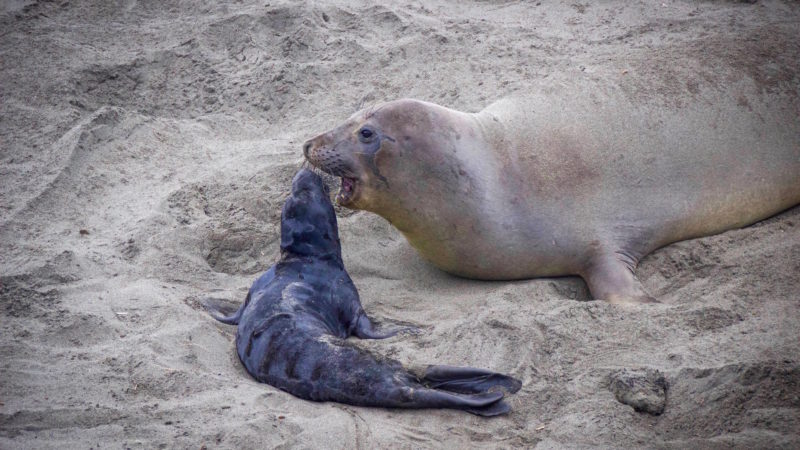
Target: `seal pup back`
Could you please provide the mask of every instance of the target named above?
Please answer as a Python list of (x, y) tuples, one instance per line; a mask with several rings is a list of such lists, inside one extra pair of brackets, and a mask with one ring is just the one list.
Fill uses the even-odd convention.
[(517, 392), (522, 384), (514, 378), (482, 369), (434, 365), (417, 374), (408, 371), (397, 361), (377, 356), (346, 341), (349, 335), (364, 339), (381, 339), (393, 336), (403, 329), (377, 331), (360, 304), (358, 293), (343, 265), (335, 213), (321, 178), (311, 170), (303, 169), (293, 179), (291, 193), (282, 210), (281, 229), (281, 259), (254, 282), (242, 306), (233, 314), (225, 317), (214, 305), (207, 305), (210, 314), (221, 322), (237, 326), (236, 345), (238, 356), (248, 372), (257, 380), (271, 385), (304, 399), (316, 401), (335, 401), (352, 405), (405, 408), (447, 408), (463, 410), (477, 415), (492, 416), (510, 412), (510, 407), (502, 401), (505, 392)]

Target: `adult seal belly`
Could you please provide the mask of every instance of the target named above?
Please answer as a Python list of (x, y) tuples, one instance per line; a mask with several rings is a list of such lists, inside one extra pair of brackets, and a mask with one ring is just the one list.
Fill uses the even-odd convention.
[(509, 406), (502, 400), (505, 392), (516, 392), (522, 384), (516, 379), (482, 369), (433, 365), (416, 374), (406, 371), (399, 362), (376, 356), (347, 342), (349, 335), (364, 339), (380, 339), (392, 336), (401, 330), (382, 332), (375, 329), (361, 306), (358, 293), (343, 265), (335, 213), (321, 178), (310, 170), (303, 169), (294, 177), (291, 194), (281, 212), (281, 259), (253, 284), (243, 304), (233, 315), (225, 316), (212, 304), (207, 305), (212, 316), (225, 323), (237, 325), (236, 346), (238, 356), (248, 372), (257, 380), (279, 388), (301, 398), (316, 401), (335, 401), (353, 405), (404, 408), (446, 408), (457, 409), (484, 416), (493, 416), (509, 412)]
[(585, 85), (572, 88), (568, 97), (559, 89), (513, 100), (502, 100), (477, 113), (467, 113), (416, 100), (396, 100), (360, 111), (339, 126), (304, 143), (304, 154), (313, 165), (343, 179), (337, 201), (344, 206), (378, 213), (399, 229), (423, 257), (445, 271), (467, 278), (505, 280), (579, 274), (587, 283), (594, 298), (615, 302), (652, 302), (633, 273), (641, 257), (666, 244), (744, 226), (800, 203), (800, 105), (796, 91), (770, 93), (742, 90), (730, 98), (718, 93), (714, 99), (676, 105), (653, 105), (622, 95), (618, 89)]

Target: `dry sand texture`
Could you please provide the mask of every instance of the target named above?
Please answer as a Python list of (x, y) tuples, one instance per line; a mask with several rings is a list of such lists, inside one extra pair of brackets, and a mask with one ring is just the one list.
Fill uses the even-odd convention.
[[(299, 162), (301, 142), (350, 115), (360, 103), (409, 96), (472, 112), (536, 83), (624, 73), (631, 77), (622, 90), (658, 102), (690, 102), (734, 79), (750, 79), (768, 89), (786, 82), (798, 86), (800, 3), (788, 1), (631, 1), (576, 2), (520, 1), (296, 2), (138, 1), (3, 1), (0, 17), (0, 448), (238, 447), (242, 448), (521, 447), (799, 448), (800, 437), (800, 208), (750, 227), (670, 246), (644, 259), (639, 272), (646, 288), (664, 303), (624, 309), (588, 299), (584, 284), (576, 278), (489, 283), (452, 278), (425, 264), (384, 220), (372, 214), (339, 210), (345, 261), (368, 311), (377, 318), (416, 324), (425, 333), (360, 344), (409, 364), (446, 363), (486, 367), (524, 380), (509, 416), (488, 420), (455, 411), (398, 411), (306, 402), (249, 379), (234, 356), (233, 328), (216, 323), (199, 308), (197, 300), (208, 295), (240, 302), (253, 279), (276, 259), (280, 207)], [(648, 369), (667, 386), (663, 415), (641, 413), (615, 399), (617, 387)]]

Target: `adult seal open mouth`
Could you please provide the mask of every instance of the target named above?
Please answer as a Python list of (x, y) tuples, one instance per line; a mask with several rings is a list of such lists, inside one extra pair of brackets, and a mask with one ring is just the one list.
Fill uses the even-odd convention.
[(412, 99), (396, 100), (357, 112), (341, 125), (304, 143), (305, 159), (324, 171), (343, 178), (337, 200), (342, 206), (376, 212), (398, 228), (423, 257), (445, 271), (468, 278), (502, 280), (579, 274), (587, 283), (594, 298), (619, 302), (653, 302), (633, 273), (641, 257), (671, 242), (709, 235), (752, 223), (800, 203), (800, 103), (796, 92), (763, 92), (745, 86), (730, 95), (713, 93), (716, 98), (678, 106), (656, 105), (621, 95), (618, 90), (588, 85), (574, 87), (567, 96), (558, 90), (530, 94), (526, 98), (502, 100), (477, 113), (467, 113)]

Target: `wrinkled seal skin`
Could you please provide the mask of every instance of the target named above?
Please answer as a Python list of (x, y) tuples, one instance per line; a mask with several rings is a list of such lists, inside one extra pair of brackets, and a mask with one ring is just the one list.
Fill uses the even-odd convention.
[(348, 343), (345, 339), (352, 335), (364, 339), (381, 339), (397, 334), (398, 330), (383, 333), (376, 331), (361, 305), (357, 291), (343, 265), (335, 213), (321, 178), (310, 170), (303, 169), (294, 177), (291, 196), (284, 205), (281, 224), (281, 259), (253, 284), (243, 304), (234, 315), (224, 316), (215, 305), (207, 304), (211, 315), (224, 323), (237, 325), (236, 344), (238, 356), (248, 372), (257, 380), (271, 385), (304, 399), (316, 401), (335, 401), (352, 405), (403, 408), (446, 408), (457, 409), (484, 416), (493, 416), (509, 412), (510, 408), (502, 399), (505, 392), (516, 392), (522, 386), (519, 381), (510, 377), (480, 369), (448, 366), (430, 366), (418, 377), (395, 361), (375, 356)]
[(473, 115), (412, 99), (397, 100), (358, 112), (338, 127), (306, 142), (303, 151), (309, 163), (344, 180), (337, 200), (342, 206), (376, 212), (398, 228), (423, 257), (447, 272), (468, 278), (502, 280), (579, 274), (587, 283), (594, 298), (619, 303), (652, 302), (633, 273), (641, 257), (664, 245), (751, 224), (800, 203), (800, 129), (798, 91), (761, 91), (743, 82), (726, 92), (711, 92), (705, 97), (677, 105), (657, 104), (624, 95), (609, 85), (580, 85), (567, 89), (544, 89), (525, 98), (502, 100)]

